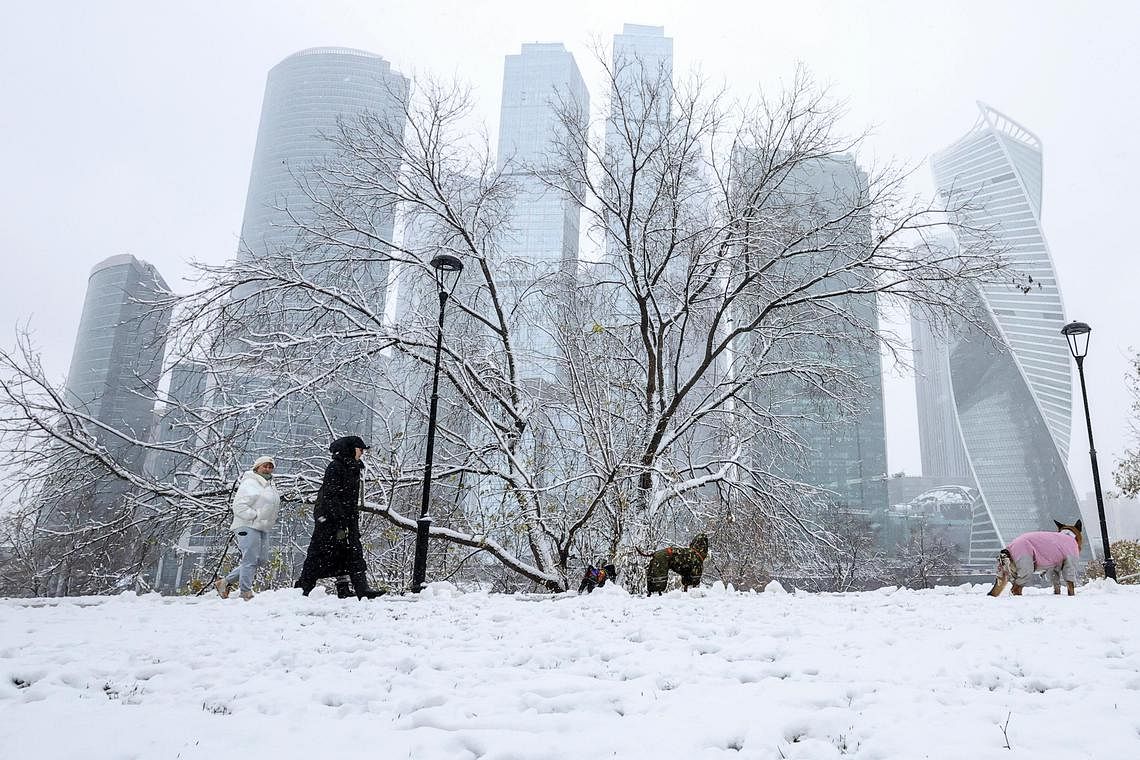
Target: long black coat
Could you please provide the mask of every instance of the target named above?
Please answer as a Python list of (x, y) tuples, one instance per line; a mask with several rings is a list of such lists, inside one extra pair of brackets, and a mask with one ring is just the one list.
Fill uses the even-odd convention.
[(359, 528), (359, 502), (363, 465), (348, 452), (337, 452), (326, 468), (314, 511), (315, 525), (301, 575), (311, 579), (367, 572)]

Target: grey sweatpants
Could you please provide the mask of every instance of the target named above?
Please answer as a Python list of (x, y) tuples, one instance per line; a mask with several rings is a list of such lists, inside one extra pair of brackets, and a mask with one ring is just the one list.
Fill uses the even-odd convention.
[(252, 591), (252, 582), (257, 569), (268, 561), (268, 537), (266, 533), (252, 528), (244, 527), (235, 531), (235, 535), (241, 555), (239, 563), (225, 578), (227, 585), (238, 579), (240, 591)]

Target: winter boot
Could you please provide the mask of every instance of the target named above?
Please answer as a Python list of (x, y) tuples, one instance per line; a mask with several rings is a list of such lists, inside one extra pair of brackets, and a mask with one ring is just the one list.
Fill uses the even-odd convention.
[(365, 573), (358, 573), (351, 576), (352, 585), (356, 593), (357, 599), (373, 599), (383, 594), (383, 591), (375, 590), (370, 588)]
[(223, 579), (219, 578), (213, 584), (217, 592), (222, 599), (227, 599), (230, 593), (227, 582)]
[(244, 601), (248, 601), (254, 598), (254, 594), (251, 589), (248, 591), (241, 591), (240, 596)]
[(345, 576), (339, 576), (336, 581), (336, 591), (338, 599), (344, 599), (352, 596), (349, 579)]
[(308, 581), (303, 577), (297, 580), (294, 585), (294, 588), (298, 588), (302, 589), (302, 595), (307, 597), (315, 586), (315, 582)]

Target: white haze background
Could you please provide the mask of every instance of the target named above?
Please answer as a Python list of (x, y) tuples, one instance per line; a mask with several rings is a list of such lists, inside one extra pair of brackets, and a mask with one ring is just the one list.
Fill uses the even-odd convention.
[[(16, 326), (31, 318), (49, 372), (62, 379), (67, 371), (89, 270), (104, 257), (127, 252), (154, 263), (176, 289), (194, 258), (217, 264), (235, 254), (265, 81), (269, 68), (298, 49), (324, 45), (354, 46), (381, 54), (407, 75), (431, 72), (472, 82), (489, 136), (496, 136), (503, 58), (531, 41), (563, 41), (579, 60), (595, 103), (603, 99), (588, 48), (597, 41), (606, 49), (624, 22), (660, 25), (674, 38), (676, 74), (697, 70), (740, 95), (787, 78), (800, 61), (849, 105), (849, 131), (874, 128), (862, 161), (898, 160), (916, 167), (914, 191), (931, 193), (928, 158), (972, 126), (981, 99), (1035, 130), (1044, 143), (1044, 227), (1059, 275), (1067, 318), (1087, 321), (1095, 328), (1087, 370), (1102, 469), (1107, 472), (1128, 443), (1124, 376), (1138, 321), (1135, 289), (1140, 269), (1133, 230), (1137, 204), (1136, 72), (1140, 71), (1139, 4), (968, 0), (954, 4), (897, 0), (869, 3), (829, 2), (404, 2), (205, 1), (192, 3), (84, 2), (6, 3), (0, 28), (0, 239), (4, 276), (0, 280), (0, 340), (11, 345)], [(918, 475), (920, 466), (912, 378), (892, 371), (886, 381), (889, 469)], [(1075, 396), (1071, 470), (1079, 492), (1091, 489), (1083, 415)]]

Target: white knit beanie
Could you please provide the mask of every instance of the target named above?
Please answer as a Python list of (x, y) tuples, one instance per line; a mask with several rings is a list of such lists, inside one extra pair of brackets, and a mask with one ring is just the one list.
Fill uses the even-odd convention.
[(253, 464), (251, 469), (255, 469), (260, 466), (267, 463), (274, 464), (275, 467), (274, 458), (267, 456), (263, 456), (256, 459)]

